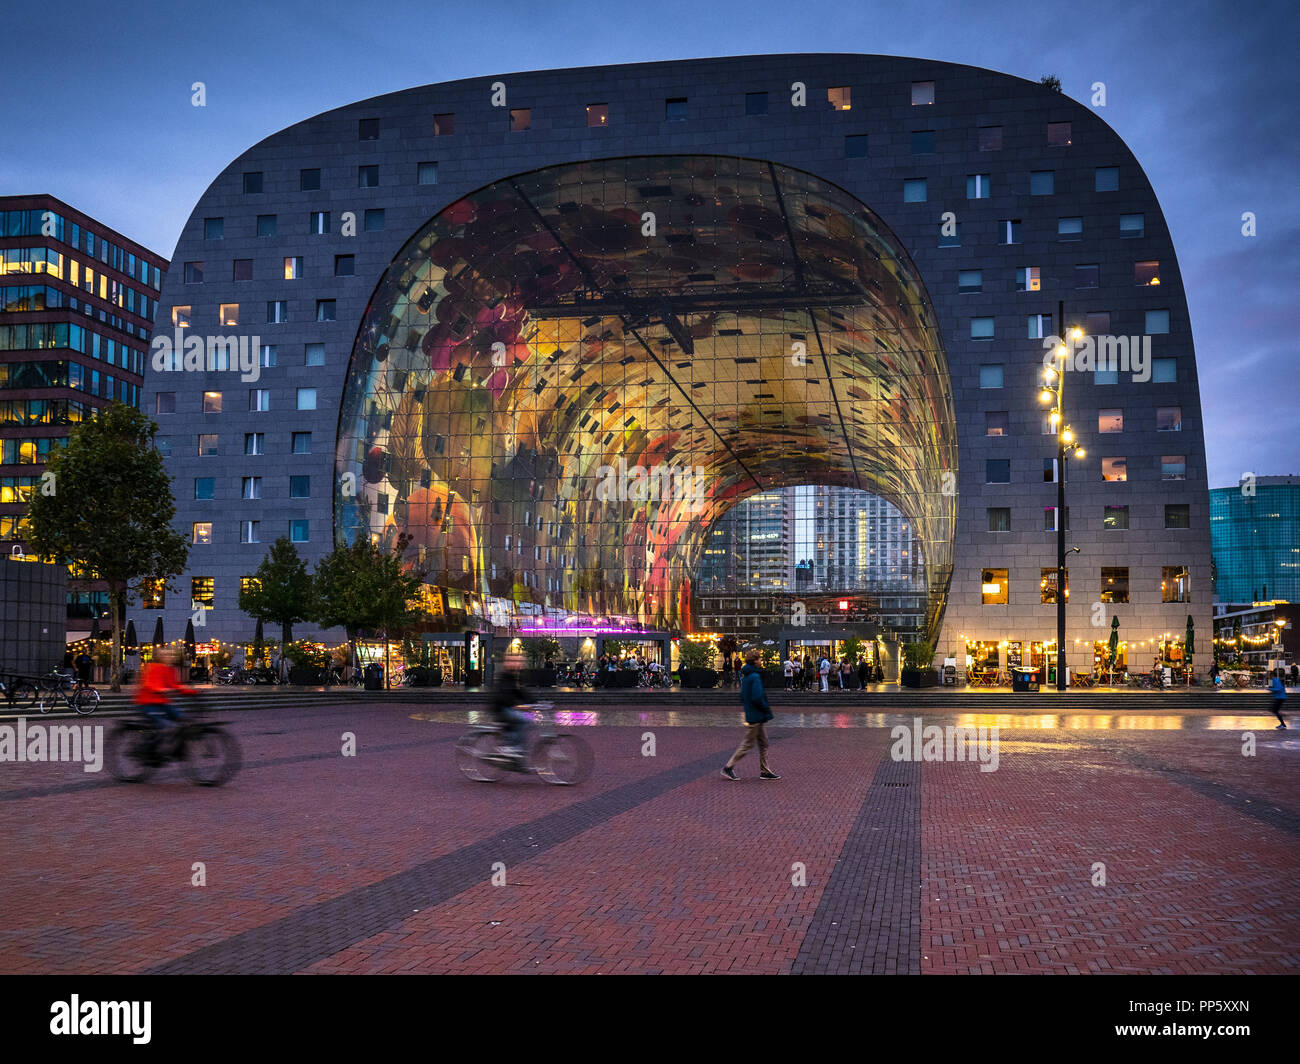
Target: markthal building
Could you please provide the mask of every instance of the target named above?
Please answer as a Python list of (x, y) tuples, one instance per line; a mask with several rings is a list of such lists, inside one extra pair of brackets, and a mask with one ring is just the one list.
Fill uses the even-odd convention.
[[(429, 635), (700, 631), (692, 586), (715, 524), (743, 499), (784, 487), (829, 484), (881, 496), (905, 515), (923, 557), (926, 603), (921, 633), (943, 655), (1015, 664), (1055, 651), (1056, 522), (1069, 528), (1068, 639), (1072, 663), (1086, 668), (1118, 615), (1127, 648), (1182, 638), (1188, 615), (1210, 636), (1210, 544), (1201, 415), (1188, 312), (1170, 234), (1144, 170), (1096, 109), (1029, 81), (970, 66), (874, 55), (776, 55), (506, 74), (409, 89), (309, 117), (253, 146), (218, 174), (184, 226), (162, 296), (157, 335), (181, 344), (202, 337), (208, 357), (182, 364), (155, 357), (144, 390), (178, 495), (177, 524), (192, 542), (188, 571), (132, 608), (140, 631), (162, 618), (170, 638), (201, 608), (201, 639), (247, 640), (253, 624), (237, 607), (238, 592), (276, 538), (287, 535), (309, 562), (360, 536), (391, 546), (408, 536), (407, 560), (424, 574)], [(1063, 415), (1087, 453), (1067, 466), (1068, 511), (1057, 514), (1057, 435), (1040, 401), (1044, 360), (1062, 332), (1073, 336)]]

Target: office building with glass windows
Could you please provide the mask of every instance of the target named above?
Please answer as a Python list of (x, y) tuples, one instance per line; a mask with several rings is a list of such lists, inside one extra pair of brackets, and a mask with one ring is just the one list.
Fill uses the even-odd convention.
[(1064, 326), (1081, 329), (1065, 387), (1066, 417), (1089, 453), (1068, 468), (1070, 545), (1068, 640), (1073, 663), (1089, 666), (1100, 615), (1119, 615), (1127, 638), (1181, 630), (1189, 612), (1210, 632), (1210, 547), (1204, 452), (1192, 335), (1174, 248), (1155, 194), (1134, 154), (1093, 109), (1033, 82), (959, 64), (883, 56), (776, 55), (494, 75), (391, 93), (311, 117), (257, 143), (218, 174), (181, 232), (159, 322), (178, 337), (239, 336), (259, 353), (256, 381), (211, 362), (200, 372), (150, 369), (143, 398), (171, 452), (182, 528), (194, 543), (181, 593), (136, 615), (181, 627), (195, 606), (205, 608), (210, 636), (247, 637), (237, 592), (275, 538), (287, 534), (310, 561), (358, 535), (392, 544), (403, 532), (430, 588), (436, 626), (516, 629), (597, 619), (609, 625), (691, 631), (696, 577), (717, 522), (738, 503), (788, 487), (833, 486), (868, 492), (899, 510), (924, 569), (921, 635), (957, 657), (965, 643), (1042, 657), (1055, 639), (1056, 442), (1039, 405), (1042, 363)]
[(1216, 598), (1221, 604), (1249, 604), (1259, 602), (1300, 602), (1300, 476), (1256, 476), (1248, 473), (1238, 485), (1210, 490), (1210, 515)]

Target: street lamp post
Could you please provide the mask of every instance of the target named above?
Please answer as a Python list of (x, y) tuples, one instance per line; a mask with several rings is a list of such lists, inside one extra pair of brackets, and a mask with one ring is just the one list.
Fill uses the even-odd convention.
[[(1056, 596), (1057, 612), (1057, 691), (1066, 691), (1066, 654), (1065, 647), (1066, 615), (1065, 611), (1066, 569), (1065, 525), (1066, 499), (1065, 485), (1068, 457), (1084, 458), (1085, 454), (1072, 430), (1064, 421), (1063, 391), (1068, 351), (1062, 314), (1060, 320), (1060, 342), (1054, 350), (1054, 364), (1043, 371), (1044, 386), (1040, 394), (1040, 401), (1050, 405), (1049, 417), (1057, 439), (1057, 506), (1056, 511), (1057, 555)], [(1083, 331), (1075, 327), (1070, 334), (1072, 340), (1082, 339)]]

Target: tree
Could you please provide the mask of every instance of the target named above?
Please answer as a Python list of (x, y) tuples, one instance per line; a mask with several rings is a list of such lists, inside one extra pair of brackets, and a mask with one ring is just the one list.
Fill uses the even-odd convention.
[(1040, 84), (1049, 90), (1060, 93), (1062, 91), (1062, 87), (1060, 79), (1054, 75), (1043, 75), (1040, 79)]
[(535, 669), (542, 668), (545, 664), (547, 657), (557, 658), (561, 650), (561, 646), (558, 640), (548, 637), (537, 637), (521, 640), (521, 644), (530, 668)]
[(112, 619), (112, 691), (121, 690), (122, 613), (144, 580), (177, 576), (185, 569), (188, 552), (186, 540), (170, 526), (176, 512), (170, 479), (153, 444), (158, 426), (138, 410), (116, 401), (94, 418), (73, 428), (66, 446), (50, 454), (29, 511), (31, 547), (38, 555), (67, 562), (77, 580), (107, 582)]
[(292, 625), (310, 619), (313, 609), (313, 582), (305, 564), (288, 537), (282, 536), (274, 542), (248, 584), (241, 587), (238, 599), (239, 609), (259, 621), (270, 622), (281, 625), (280, 653), (283, 658), (286, 644), (292, 641)]
[(382, 631), (385, 639), (385, 684), (390, 676), (387, 644), (390, 631), (408, 626), (422, 618), (422, 610), (411, 602), (419, 598), (423, 572), (405, 568), (402, 558), (411, 538), (401, 535), (390, 552), (362, 535), (350, 546), (337, 547), (317, 563), (313, 578), (315, 620), (324, 627), (342, 626), (347, 634), (352, 659), (355, 660), (356, 641), (359, 630)]

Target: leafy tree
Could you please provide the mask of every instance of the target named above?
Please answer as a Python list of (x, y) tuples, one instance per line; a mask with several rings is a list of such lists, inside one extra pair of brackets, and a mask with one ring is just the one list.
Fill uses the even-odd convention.
[(718, 652), (723, 655), (725, 660), (731, 660), (738, 651), (740, 644), (738, 639), (733, 635), (724, 635), (719, 640), (717, 646)]
[(855, 665), (858, 661), (865, 653), (865, 644), (858, 636), (852, 636), (843, 641), (842, 647), (842, 655)]
[(525, 639), (521, 641), (523, 649), (530, 668), (535, 669), (544, 667), (546, 657), (558, 658), (561, 648), (559, 641), (549, 637), (537, 637)]
[(715, 651), (712, 642), (699, 640), (690, 640), (684, 637), (679, 641), (679, 666), (681, 670), (704, 669), (712, 668), (714, 660)]
[(106, 581), (112, 620), (111, 689), (121, 689), (122, 613), (144, 580), (177, 576), (185, 569), (188, 543), (170, 524), (176, 512), (170, 479), (153, 444), (158, 426), (140, 411), (115, 401), (95, 418), (73, 427), (67, 445), (50, 455), (29, 511), (30, 544), (37, 554), (69, 563), (74, 579)]
[(1060, 79), (1054, 75), (1043, 75), (1040, 79), (1040, 84), (1046, 88), (1059, 93), (1063, 90)]
[(284, 655), (286, 644), (292, 641), (292, 625), (310, 619), (313, 611), (313, 582), (305, 564), (288, 537), (282, 536), (274, 542), (256, 571), (250, 585), (240, 589), (238, 603), (240, 610), (259, 621), (275, 623), (281, 626), (280, 653)]

